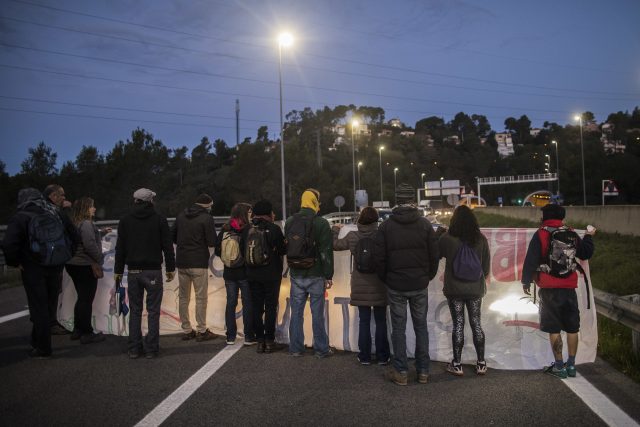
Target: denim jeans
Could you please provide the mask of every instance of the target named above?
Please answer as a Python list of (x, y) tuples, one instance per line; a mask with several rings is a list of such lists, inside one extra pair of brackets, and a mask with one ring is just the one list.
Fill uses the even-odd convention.
[(324, 312), (325, 302), (324, 298), (325, 294), (325, 279), (321, 277), (297, 277), (291, 276), (291, 284), (290, 300), (291, 308), (291, 316), (289, 330), (290, 341), (289, 350), (292, 353), (304, 352), (304, 310), (308, 296), (310, 296), (311, 312), (312, 316), (313, 346), (316, 355), (323, 356), (329, 352), (329, 342), (327, 333), (325, 327), (325, 319)]
[(361, 361), (371, 361), (371, 349), (372, 345), (371, 334), (371, 313), (373, 309), (375, 323), (375, 338), (376, 356), (378, 361), (388, 361), (390, 354), (389, 344), (387, 336), (386, 306), (358, 306), (359, 320), (359, 333), (358, 338), (359, 354), (358, 356)]
[(202, 333), (206, 332), (206, 315), (208, 299), (208, 269), (204, 268), (178, 268), (179, 295), (179, 314), (181, 321), (181, 326), (184, 333), (189, 333), (193, 330), (190, 320), (189, 311), (192, 283), (195, 294), (195, 299), (196, 305), (195, 310), (197, 326), (197, 332)]
[[(159, 328), (160, 312), (163, 294), (162, 270), (142, 270), (128, 273), (128, 294), (130, 311), (129, 316), (129, 350), (140, 352), (144, 349), (145, 353), (153, 353), (159, 351)], [(145, 290), (147, 294), (146, 299), (146, 305), (148, 317), (148, 332), (143, 343), (141, 325), (142, 321), (143, 301)]]
[(237, 334), (236, 313), (236, 309), (238, 301), (238, 292), (241, 292), (243, 326), (245, 341), (251, 341), (255, 340), (255, 336), (253, 330), (252, 306), (250, 286), (247, 280), (234, 280), (236, 281), (227, 280), (225, 283), (227, 294), (227, 299), (225, 313), (226, 334), (228, 340), (235, 340)]
[(408, 303), (411, 315), (416, 338), (415, 359), (416, 369), (418, 373), (428, 373), (430, 360), (429, 355), (429, 340), (426, 320), (428, 307), (428, 293), (427, 289), (412, 291), (397, 291), (387, 287), (391, 317), (392, 333), (392, 341), (394, 353), (393, 362), (393, 367), (399, 372), (407, 372), (408, 368), (408, 364), (406, 352), (406, 334), (407, 312), (407, 303)]

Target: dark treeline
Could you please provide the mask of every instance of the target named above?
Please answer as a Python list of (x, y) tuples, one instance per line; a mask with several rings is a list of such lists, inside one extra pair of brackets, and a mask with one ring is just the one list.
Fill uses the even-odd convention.
[[(380, 198), (379, 146), (384, 145), (382, 156), (383, 189), (386, 200), (393, 202), (393, 169), (398, 167), (397, 182), (418, 186), (423, 172), (426, 180), (457, 179), (469, 189), (476, 189), (476, 176), (484, 177), (544, 173), (547, 153), (550, 157), (551, 173), (556, 171), (556, 155), (552, 140), (558, 141), (561, 191), (566, 204), (582, 204), (582, 183), (579, 126), (546, 122), (537, 136), (530, 136), (531, 122), (526, 116), (506, 118), (503, 128), (512, 134), (515, 155), (503, 158), (498, 155), (495, 134), (485, 116), (458, 113), (449, 123), (438, 117), (429, 117), (418, 121), (414, 128), (388, 125), (383, 108), (348, 105), (314, 111), (308, 108), (288, 113), (285, 131), (285, 152), (287, 212), (296, 211), (301, 191), (310, 186), (321, 190), (322, 213), (335, 211), (333, 200), (338, 194), (346, 198), (345, 211), (353, 208), (351, 125), (345, 125), (344, 143), (334, 145), (337, 136), (332, 129), (353, 115), (366, 124), (371, 135), (356, 134), (356, 162), (363, 162), (360, 172), (362, 188), (367, 190), (370, 202)], [(254, 202), (261, 198), (270, 199), (279, 215), (281, 202), (280, 157), (279, 141), (269, 140), (267, 126), (259, 127), (255, 139), (246, 138), (238, 147), (230, 147), (221, 139), (211, 142), (206, 136), (192, 147), (170, 149), (145, 129), (135, 129), (128, 140), (118, 142), (108, 153), (101, 153), (91, 145), (83, 146), (75, 159), (57, 168), (57, 154), (43, 142), (31, 149), (18, 174), (9, 176), (0, 160), (0, 223), (5, 223), (15, 209), (18, 189), (28, 186), (43, 189), (48, 183), (58, 183), (65, 188), (69, 200), (88, 195), (96, 200), (98, 219), (117, 219), (130, 208), (133, 190), (147, 186), (158, 193), (157, 204), (160, 211), (171, 218), (203, 192), (214, 196), (214, 214), (225, 215), (236, 201)], [(606, 154), (601, 141), (602, 125), (595, 122), (593, 114), (585, 111), (583, 129), (587, 198), (589, 204), (601, 204), (601, 179), (614, 179), (622, 195), (606, 203), (640, 203), (640, 110), (636, 107), (632, 113), (622, 112), (610, 114), (605, 122), (614, 125), (608, 139), (620, 141), (626, 148), (624, 154)], [(494, 206), (501, 195), (506, 205), (514, 204), (532, 191), (543, 189), (556, 190), (555, 184), (537, 184), (483, 187), (481, 196)], [(401, 136), (405, 130), (415, 130), (415, 135)]]

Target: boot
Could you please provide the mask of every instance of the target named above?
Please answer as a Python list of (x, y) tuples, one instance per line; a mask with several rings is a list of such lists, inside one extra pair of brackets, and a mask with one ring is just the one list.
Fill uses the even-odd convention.
[(258, 341), (256, 350), (258, 354), (259, 353), (265, 353), (265, 342), (263, 341)]
[(283, 345), (279, 344), (272, 340), (267, 340), (265, 343), (265, 347), (264, 352), (267, 353), (271, 353), (279, 351), (283, 349), (284, 347)]

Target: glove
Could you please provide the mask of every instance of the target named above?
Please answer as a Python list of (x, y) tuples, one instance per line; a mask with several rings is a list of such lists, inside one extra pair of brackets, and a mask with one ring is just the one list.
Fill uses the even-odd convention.
[(529, 284), (525, 285), (523, 285), (523, 290), (526, 295), (531, 295), (530, 290), (531, 285)]
[(170, 282), (174, 279), (175, 275), (175, 271), (171, 272), (166, 272), (166, 282)]

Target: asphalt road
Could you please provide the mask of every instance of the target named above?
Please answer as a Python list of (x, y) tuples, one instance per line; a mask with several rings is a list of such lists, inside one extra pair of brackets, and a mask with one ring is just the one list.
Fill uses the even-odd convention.
[[(266, 355), (257, 354), (254, 347), (243, 347), (237, 342), (237, 350), (213, 375), (201, 374), (194, 376), (204, 381), (193, 393), (183, 392), (185, 399), (174, 412), (159, 416), (165, 425), (187, 426), (208, 425), (485, 425), (607, 425), (597, 413), (603, 410), (587, 403), (565, 385), (564, 381), (536, 371), (490, 370), (485, 377), (477, 377), (470, 366), (466, 367), (466, 376), (459, 378), (446, 374), (443, 363), (432, 363), (429, 385), (420, 385), (415, 380), (415, 372), (410, 372), (410, 384), (402, 388), (384, 380), (382, 366), (359, 366), (353, 353), (337, 352), (333, 358), (318, 360), (311, 353), (301, 358), (293, 358), (283, 352)], [(137, 424), (162, 403), (159, 409), (168, 407), (165, 400), (213, 358), (217, 360), (231, 351), (221, 338), (204, 343), (184, 342), (177, 336), (161, 336), (161, 356), (154, 360), (130, 360), (126, 355), (126, 338), (110, 336), (103, 343), (82, 345), (66, 336), (55, 336), (53, 340), (54, 356), (51, 360), (30, 360), (27, 355), (30, 326), (28, 315), (0, 324), (0, 426), (70, 426), (91, 425), (128, 426)], [(599, 359), (594, 364), (579, 365), (579, 373), (637, 423), (640, 422), (640, 387)], [(25, 310), (26, 302), (22, 288), (0, 290), (0, 317)]]

